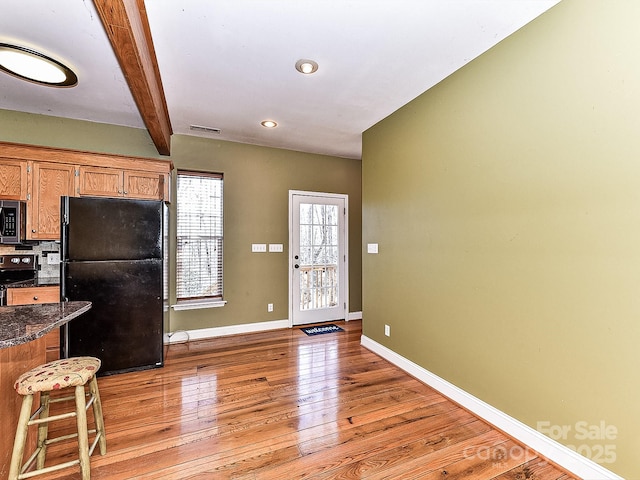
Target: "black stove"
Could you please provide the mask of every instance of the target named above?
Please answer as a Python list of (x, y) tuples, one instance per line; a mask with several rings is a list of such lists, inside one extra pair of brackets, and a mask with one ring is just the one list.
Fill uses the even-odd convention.
[(0, 305), (6, 305), (6, 288), (18, 284), (26, 282), (31, 282), (36, 278), (37, 272), (37, 259), (35, 254), (10, 254), (8, 255), (0, 255)]

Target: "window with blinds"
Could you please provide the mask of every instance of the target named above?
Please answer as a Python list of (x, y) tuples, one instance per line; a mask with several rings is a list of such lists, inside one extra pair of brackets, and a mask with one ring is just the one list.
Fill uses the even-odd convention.
[(178, 301), (193, 300), (222, 299), (223, 288), (223, 178), (221, 174), (184, 171), (177, 171), (177, 245), (176, 292)]

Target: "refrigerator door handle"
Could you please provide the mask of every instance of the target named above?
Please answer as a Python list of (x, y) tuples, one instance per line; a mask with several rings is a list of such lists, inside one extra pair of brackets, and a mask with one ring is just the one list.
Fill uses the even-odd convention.
[(66, 281), (66, 266), (67, 268), (66, 262), (61, 262), (60, 265), (60, 302), (65, 302), (69, 301), (67, 296)]
[(69, 327), (67, 323), (61, 327), (60, 332), (61, 337), (60, 348), (60, 354), (61, 358), (69, 358), (69, 331), (68, 333)]
[[(61, 199), (61, 221), (60, 230), (61, 228), (60, 237), (60, 261), (63, 262), (68, 259), (68, 227), (69, 223), (68, 214), (69, 197), (64, 195)], [(64, 292), (64, 288), (60, 291)]]

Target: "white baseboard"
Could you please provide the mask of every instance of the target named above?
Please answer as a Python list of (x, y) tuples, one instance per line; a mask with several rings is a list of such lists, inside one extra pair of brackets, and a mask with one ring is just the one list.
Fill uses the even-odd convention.
[(382, 357), (436, 390), (476, 415), (537, 452), (561, 467), (584, 480), (624, 480), (623, 478), (585, 457), (490, 405), (396, 353), (388, 348), (363, 335), (361, 339), (361, 345)]
[(289, 320), (277, 320), (275, 321), (261, 322), (255, 323), (200, 329), (190, 330), (179, 330), (165, 335), (165, 343), (182, 343), (186, 341), (204, 339), (230, 335), (259, 332), (262, 331), (286, 328), (290, 328)]
[[(291, 327), (290, 321), (287, 319), (272, 321), (246, 324), (190, 330), (179, 330), (165, 334), (164, 339), (164, 344), (177, 343), (181, 343), (192, 340), (197, 340), (237, 334), (252, 333), (257, 332)], [(362, 319), (362, 312), (350, 312), (348, 315), (348, 320), (357, 320)]]

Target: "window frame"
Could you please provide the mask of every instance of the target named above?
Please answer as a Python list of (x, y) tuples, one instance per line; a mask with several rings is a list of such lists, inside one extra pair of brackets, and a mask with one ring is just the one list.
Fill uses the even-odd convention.
[[(186, 170), (178, 170), (176, 174), (176, 272), (175, 276), (176, 288), (176, 302), (173, 306), (173, 310), (186, 310), (203, 308), (220, 307), (227, 303), (224, 299), (224, 175), (221, 173)], [(180, 208), (179, 185), (181, 177), (193, 177), (210, 178), (221, 182), (220, 187), (220, 208), (213, 215), (219, 214), (220, 220), (220, 235), (216, 235), (214, 231), (207, 237), (211, 239), (216, 239), (216, 247), (220, 248), (217, 272), (217, 278), (220, 283), (219, 293), (212, 295), (197, 295), (189, 297), (179, 297), (180, 286), (183, 279), (180, 278), (181, 250), (180, 219)]]

